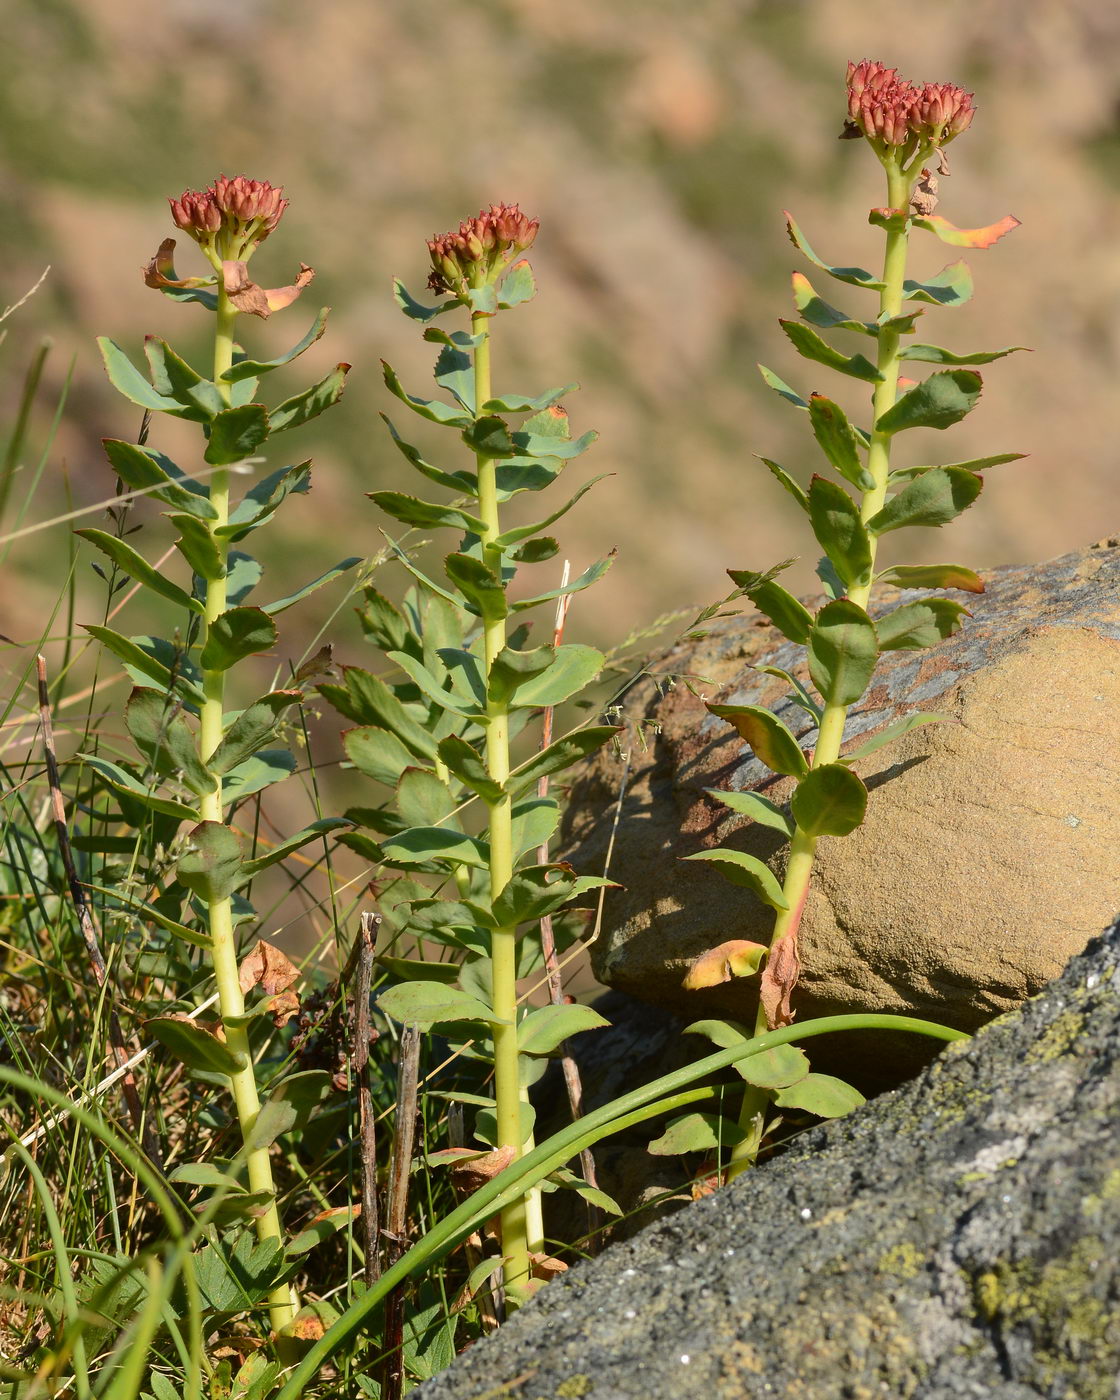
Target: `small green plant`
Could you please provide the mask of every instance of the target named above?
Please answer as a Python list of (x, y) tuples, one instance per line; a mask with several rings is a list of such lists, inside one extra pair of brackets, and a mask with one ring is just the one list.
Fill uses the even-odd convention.
[[(434, 380), (449, 400), (416, 398), (405, 391), (392, 367), (385, 366), (386, 386), (413, 413), (454, 433), (474, 456), (474, 471), (433, 466), (388, 423), (394, 442), (418, 473), (454, 494), (452, 503), (434, 503), (391, 490), (370, 493), (382, 510), (409, 527), (457, 529), (462, 541), (443, 561), (445, 582), (426, 577), (398, 545), (395, 551), (416, 582), (402, 610), (368, 588), (362, 624), (397, 670), (388, 680), (356, 667), (346, 668), (344, 685), (321, 685), (321, 693), (357, 725), (343, 736), (347, 753), (358, 769), (395, 790), (390, 804), (349, 813), (382, 839), (355, 832), (341, 839), (399, 878), (382, 884), (380, 903), (391, 930), (380, 961), (396, 982), (378, 1000), (387, 1016), (440, 1032), (459, 1049), (493, 1067), (493, 1101), (480, 1098), (474, 1133), (488, 1153), (450, 1149), (446, 1159), (474, 1157), (475, 1172), (495, 1172), (533, 1149), (533, 1115), (527, 1092), (561, 1042), (576, 1032), (605, 1023), (593, 1009), (577, 1005), (521, 1006), (517, 983), (543, 966), (540, 921), (606, 881), (537, 858), (559, 821), (560, 805), (537, 785), (602, 745), (616, 730), (602, 725), (581, 727), (538, 749), (525, 725), (532, 715), (570, 699), (597, 678), (605, 658), (593, 647), (575, 644), (529, 646), (523, 613), (591, 585), (611, 564), (605, 558), (568, 584), (528, 594), (518, 588), (520, 567), (555, 558), (560, 545), (544, 532), (579, 500), (588, 486), (536, 523), (509, 525), (502, 510), (516, 494), (544, 490), (595, 439), (591, 432), (573, 441), (560, 400), (574, 384), (536, 396), (494, 392), (490, 378), (494, 318), (528, 301), (537, 290), (529, 263), (519, 256), (533, 243), (538, 227), (515, 206), (498, 205), (430, 243), (430, 288), (448, 300), (423, 306), (398, 281), (396, 302), (439, 348)], [(515, 1306), (531, 1286), (531, 1257), (545, 1251), (538, 1189), (505, 1204), (500, 1217), (507, 1305)], [(406, 935), (440, 951), (438, 957), (395, 957), (395, 942)], [(447, 332), (435, 323), (457, 309), (469, 316), (469, 328)], [(569, 1175), (563, 1183), (587, 1192), (587, 1184)], [(469, 826), (480, 803), (485, 824)]]
[[(868, 791), (851, 766), (911, 728), (945, 717), (916, 711), (853, 750), (842, 754), (845, 721), (872, 681), (879, 655), (891, 650), (928, 648), (958, 630), (968, 613), (963, 602), (925, 590), (984, 591), (978, 575), (961, 565), (893, 565), (876, 573), (879, 540), (897, 529), (946, 525), (973, 502), (983, 487), (983, 471), (1023, 455), (1008, 453), (945, 465), (891, 466), (895, 437), (912, 428), (945, 429), (963, 418), (979, 400), (982, 384), (975, 368), (1023, 347), (964, 354), (908, 339), (927, 306), (957, 307), (972, 295), (972, 276), (964, 261), (954, 262), (926, 283), (906, 278), (909, 238), (915, 229), (958, 247), (987, 248), (1019, 223), (1011, 215), (984, 229), (961, 230), (936, 213), (938, 175), (948, 175), (945, 147), (972, 123), (972, 96), (949, 84), (912, 85), (878, 62), (849, 63), (846, 138), (865, 139), (887, 175), (887, 203), (870, 212), (870, 223), (886, 235), (883, 272), (831, 266), (816, 255), (792, 217), (787, 226), (792, 243), (819, 269), (838, 282), (876, 293), (879, 309), (866, 321), (828, 304), (800, 272), (792, 276), (799, 319), (779, 323), (803, 358), (873, 386), (869, 429), (851, 422), (838, 403), (818, 392), (806, 399), (764, 367), (762, 376), (778, 395), (802, 411), (828, 464), (846, 485), (816, 474), (806, 490), (776, 462), (761, 460), (803, 511), (824, 554), (817, 571), (830, 600), (814, 614), (775, 580), (786, 563), (764, 573), (730, 570), (732, 581), (788, 640), (806, 648), (810, 687), (786, 670), (762, 667), (791, 686), (790, 700), (810, 715), (817, 731), (811, 757), (779, 717), (759, 706), (710, 704), (709, 711), (732, 724), (767, 768), (795, 781), (786, 809), (757, 792), (711, 793), (732, 810), (781, 832), (790, 842), (784, 883), (759, 859), (735, 849), (711, 849), (691, 858), (713, 861), (729, 879), (750, 889), (776, 912), (770, 947), (743, 940), (726, 942), (692, 968), (686, 985), (698, 986), (761, 973), (755, 1033), (792, 1022), (790, 998), (799, 976), (798, 934), (819, 838), (850, 834), (864, 819)], [(770, 1102), (833, 1117), (859, 1099), (839, 1081), (792, 1064), (792, 1079), (750, 1074), (739, 1125), (723, 1124), (722, 1142), (733, 1142), (732, 1173), (756, 1159)], [(867, 608), (874, 588), (923, 591), (923, 595), (872, 617)], [(874, 358), (840, 352), (821, 332), (850, 332), (873, 342)], [(725, 1046), (751, 1033), (733, 1022), (704, 1022), (695, 1027)], [(904, 367), (925, 364), (944, 366), (919, 383), (900, 377)]]
[(256, 466), (255, 455), (276, 435), (303, 424), (339, 400), (348, 366), (340, 365), (323, 380), (270, 409), (256, 399), (261, 377), (296, 358), (323, 334), (326, 309), (299, 343), (275, 360), (254, 360), (236, 346), (238, 315), (265, 317), (293, 302), (314, 274), (305, 265), (290, 286), (267, 291), (249, 279), (248, 261), (276, 227), (288, 202), (267, 182), (220, 178), (210, 188), (170, 201), (174, 223), (195, 241), (213, 271), (205, 277), (178, 277), (172, 264), (174, 239), (165, 240), (145, 273), (146, 283), (176, 300), (198, 304), (214, 315), (213, 360), (208, 373), (198, 372), (158, 337), (146, 339), (147, 375), (110, 339), (98, 341), (114, 387), (150, 415), (162, 413), (195, 423), (201, 428), (200, 462), (185, 471), (154, 447), (112, 439), (104, 443), (110, 463), (122, 482), (159, 500), (179, 533), (175, 546), (188, 570), (185, 584), (148, 562), (118, 533), (86, 528), (77, 532), (107, 557), (114, 571), (178, 611), (177, 627), (169, 637), (127, 637), (103, 625), (87, 631), (120, 660), (135, 684), (124, 710), (125, 726), (139, 754), (139, 763), (82, 755), (117, 801), (123, 825), (146, 833), (143, 848), (155, 854), (143, 882), (158, 893), (132, 899), (125, 881), (102, 894), (118, 909), (205, 953), (213, 974), (221, 1020), (209, 1024), (176, 1010), (147, 1019), (144, 1028), (194, 1073), (229, 1082), (244, 1148), (245, 1184), (230, 1189), (221, 1163), (185, 1164), (174, 1177), (188, 1186), (228, 1190), (222, 1218), (252, 1220), (273, 1264), (268, 1300), (272, 1328), (279, 1333), (293, 1322), (298, 1306), (281, 1253), (284, 1240), (269, 1153), (270, 1144), (309, 1112), (326, 1086), (324, 1073), (290, 1076), (262, 1106), (254, 1065), (254, 1044), (270, 1015), (278, 1025), (292, 1009), (295, 968), (263, 939), (240, 960), (237, 927), (255, 920), (245, 889), (263, 870), (346, 822), (328, 817), (254, 855), (236, 823), (240, 804), (294, 772), (295, 756), (277, 743), (286, 716), (303, 698), (298, 684), (243, 699), (232, 711), (228, 683), (242, 662), (277, 645), (276, 615), (360, 561), (351, 557), (289, 595), (261, 604), (246, 601), (262, 577), (259, 563), (235, 546), (270, 521), (286, 498), (309, 490), (310, 463), (281, 467), (255, 481), (237, 504), (231, 502), (231, 482)]

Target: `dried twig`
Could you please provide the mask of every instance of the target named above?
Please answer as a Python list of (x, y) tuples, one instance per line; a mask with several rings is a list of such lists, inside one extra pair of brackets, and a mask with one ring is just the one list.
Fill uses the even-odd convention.
[(360, 923), (354, 996), (355, 1014), (352, 1064), (359, 1102), (361, 1184), (361, 1213), (365, 1259), (364, 1277), (368, 1288), (380, 1275), (379, 1238), (379, 1213), (377, 1192), (376, 1125), (368, 1065), (371, 1036), (369, 1001), (374, 951), (380, 914), (362, 913)]
[[(415, 1144), (421, 1036), (417, 1025), (407, 1024), (401, 1034), (396, 1113), (396, 1130), (392, 1159), (384, 1236), (387, 1242), (386, 1263), (391, 1268), (404, 1252), (406, 1242), (409, 1181)], [(385, 1302), (383, 1347), (385, 1354), (382, 1378), (382, 1400), (399, 1400), (403, 1392), (403, 1358), (404, 1286), (399, 1286), (388, 1295)]]

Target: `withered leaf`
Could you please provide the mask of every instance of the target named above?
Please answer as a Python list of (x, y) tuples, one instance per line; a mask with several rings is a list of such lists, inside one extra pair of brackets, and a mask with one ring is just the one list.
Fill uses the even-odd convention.
[(247, 993), (258, 984), (266, 994), (273, 996), (286, 991), (300, 976), (299, 970), (283, 952), (260, 938), (255, 946), (242, 961), (239, 970), (239, 984), (243, 993)]

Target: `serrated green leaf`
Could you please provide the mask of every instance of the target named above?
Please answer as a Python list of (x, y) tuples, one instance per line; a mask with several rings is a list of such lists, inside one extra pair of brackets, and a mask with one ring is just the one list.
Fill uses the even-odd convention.
[(433, 376), (437, 385), (451, 394), (467, 413), (474, 415), (476, 411), (475, 403), (473, 362), (470, 354), (457, 346), (448, 336), (444, 342), (435, 363)]
[(960, 421), (976, 404), (982, 391), (982, 379), (975, 371), (962, 369), (937, 372), (902, 396), (876, 422), (877, 431), (892, 434), (912, 428), (925, 427), (942, 430)]
[(226, 806), (239, 801), (291, 776), (297, 767), (295, 757), (290, 751), (282, 749), (266, 749), (259, 751), (230, 770), (223, 779), (222, 804)]
[(774, 714), (762, 707), (720, 704), (708, 704), (706, 708), (714, 715), (727, 721), (751, 747), (757, 757), (774, 771), (788, 776), (801, 777), (808, 771), (808, 764), (795, 736)]
[(169, 513), (168, 518), (182, 533), (176, 543), (176, 547), (190, 565), (194, 573), (205, 579), (214, 580), (223, 577), (225, 566), (224, 560), (213, 535), (207, 525), (193, 515), (182, 513)]
[(138, 801), (150, 810), (182, 820), (197, 820), (199, 813), (193, 808), (183, 803), (159, 796), (130, 772), (121, 766), (98, 756), (79, 753), (74, 756), (94, 770), (114, 789)]
[(537, 288), (531, 266), (526, 260), (520, 259), (513, 264), (503, 278), (498, 293), (497, 306), (502, 309), (510, 309), (531, 299), (535, 296)]
[(422, 981), (437, 982), (443, 985), (453, 985), (459, 979), (460, 967), (456, 962), (435, 962), (418, 959), (409, 959), (379, 954), (375, 961), (388, 972), (395, 981)]
[(873, 675), (878, 655), (876, 629), (864, 610), (848, 599), (840, 598), (825, 605), (816, 616), (808, 644), (810, 677), (827, 704), (851, 705), (863, 695)]
[(591, 726), (571, 733), (554, 742), (514, 770), (505, 784), (507, 792), (515, 796), (536, 785), (539, 779), (564, 770), (597, 750), (620, 731), (617, 726)]
[(660, 1136), (647, 1144), (646, 1150), (653, 1155), (669, 1156), (712, 1151), (731, 1148), (744, 1139), (746, 1133), (738, 1124), (714, 1114), (692, 1113), (674, 1119)]
[(168, 665), (141, 644), (155, 645), (151, 638), (127, 638), (110, 629), (82, 623), (83, 629), (121, 660), (129, 674), (140, 683), (150, 679), (165, 691), (174, 691), (183, 696), (186, 702), (197, 707), (204, 702), (203, 692), (193, 679), (193, 671), (187, 658), (176, 652), (172, 665)]
[(755, 606), (784, 636), (802, 646), (807, 642), (813, 621), (812, 616), (800, 601), (783, 587), (772, 580), (766, 579), (756, 583), (758, 575), (738, 570), (727, 570), (729, 576), (742, 590)]
[(155, 569), (124, 541), (95, 528), (78, 529), (74, 533), (88, 541), (108, 557), (116, 567), (151, 591), (177, 605), (201, 615), (205, 612), (203, 604)]
[(775, 373), (759, 363), (758, 368), (765, 383), (781, 397), (796, 407), (806, 410), (808, 409), (808, 402), (803, 398)]
[(459, 823), (449, 820), (456, 804), (446, 784), (434, 773), (422, 768), (410, 767), (401, 775), (396, 792), (397, 811), (407, 827), (425, 828), (444, 827), (450, 831), (456, 830)]
[(876, 483), (860, 456), (861, 441), (841, 408), (823, 395), (813, 394), (810, 398), (808, 410), (813, 433), (824, 454), (844, 479), (864, 491), (872, 489)]
[(483, 413), (538, 413), (548, 408), (579, 388), (578, 383), (573, 382), (533, 397), (511, 394), (489, 399), (480, 406)]
[(340, 561), (308, 583), (280, 599), (264, 604), (261, 610), (270, 617), (276, 616), (363, 562), (361, 556), (350, 556)]
[(349, 1205), (323, 1211), (306, 1226), (290, 1239), (285, 1248), (285, 1255), (289, 1258), (295, 1258), (306, 1253), (317, 1245), (324, 1242), (349, 1225), (356, 1216), (359, 1207)]
[(386, 684), (371, 673), (356, 667), (344, 667), (345, 686), (320, 685), (317, 690), (345, 715), (361, 725), (371, 725), (388, 730), (397, 736), (408, 750), (423, 761), (430, 763), (436, 759), (436, 740), (409, 712)]
[(840, 761), (846, 765), (861, 760), (914, 728), (927, 723), (953, 721), (951, 716), (930, 712), (915, 712), (888, 726), (879, 733), (842, 757)]
[(592, 565), (573, 581), (566, 585), (532, 597), (514, 602), (511, 607), (511, 611), (516, 612), (526, 610), (552, 600), (586, 589), (603, 577), (614, 562), (615, 552)]
[(959, 467), (934, 467), (908, 484), (899, 494), (888, 500), (884, 507), (867, 521), (867, 529), (878, 535), (907, 526), (937, 527), (949, 522), (966, 509), (980, 493), (983, 487), (983, 477)]
[(208, 935), (171, 918), (156, 906), (137, 900), (131, 900), (117, 889), (113, 889), (90, 882), (86, 888), (110, 899), (122, 909), (132, 914), (139, 920), (153, 923), (192, 945), (207, 949), (211, 948), (211, 941)]
[(438, 748), (438, 756), (450, 773), (489, 804), (497, 803), (503, 795), (503, 787), (490, 777), (483, 759), (471, 744), (459, 736), (449, 736), (440, 741)]
[(449, 311), (455, 310), (459, 303), (452, 298), (432, 306), (425, 306), (415, 300), (399, 278), (394, 278), (393, 283), (394, 299), (406, 316), (423, 324), (431, 321)]
[(803, 358), (822, 364), (840, 373), (871, 383), (881, 382), (883, 377), (874, 365), (862, 355), (847, 356), (830, 345), (811, 327), (800, 323), (779, 318), (779, 324), (794, 347)]
[(242, 1312), (264, 1299), (284, 1270), (283, 1241), (273, 1238), (258, 1241), (252, 1231), (242, 1230), (229, 1237), (216, 1237), (207, 1242), (194, 1257), (194, 1267), (203, 1306), (211, 1313)]
[(544, 519), (531, 525), (518, 527), (505, 531), (492, 541), (493, 545), (504, 550), (531, 536), (535, 535), (568, 513), (589, 490), (598, 482), (604, 479), (607, 473), (594, 478), (585, 484), (562, 506)]
[(182, 410), (177, 416), (205, 423), (210, 421), (227, 406), (215, 384), (198, 373), (164, 341), (154, 336), (146, 336), (144, 347), (153, 386), (159, 394), (174, 399)]
[(383, 729), (368, 726), (345, 731), (342, 737), (345, 750), (350, 761), (361, 771), (377, 781), (394, 787), (402, 772), (415, 761), (415, 757), (395, 735)]
[(462, 433), (463, 442), (479, 456), (494, 459), (515, 457), (521, 449), (511, 435), (508, 425), (499, 417), (492, 415), (485, 415), (472, 421)]
[(227, 524), (217, 529), (214, 534), (231, 542), (239, 541), (271, 518), (284, 500), (291, 494), (304, 494), (309, 491), (311, 478), (310, 461), (293, 466), (286, 467), (270, 473), (254, 484), (230, 513)]
[(464, 700), (441, 682), (441, 678), (433, 674), (419, 661), (405, 652), (395, 651), (386, 653), (387, 659), (393, 661), (413, 680), (419, 689), (441, 709), (465, 717), (478, 716), (481, 712), (477, 705)]
[(329, 833), (349, 829), (353, 823), (343, 818), (329, 817), (317, 820), (293, 835), (285, 838), (262, 855), (246, 860), (243, 867), (245, 878), (251, 878), (262, 870), (287, 858), (290, 854)]
[(753, 821), (779, 831), (789, 839), (793, 836), (793, 828), (788, 818), (779, 806), (759, 793), (748, 791), (726, 791), (715, 789), (706, 789), (707, 794), (738, 814), (748, 817)]
[(382, 1013), (405, 1024), (414, 1024), (423, 1029), (429, 1029), (434, 1025), (450, 1022), (482, 1022), (490, 1024), (509, 1024), (494, 1015), (493, 1011), (473, 996), (440, 982), (409, 981), (393, 986), (379, 996), (377, 1004)]
[(1015, 453), (1006, 453), (943, 465), (939, 469), (929, 465), (922, 465), (892, 470), (889, 474), (889, 481), (910, 480), (936, 469), (948, 470), (952, 468), (958, 468), (973, 472), (978, 472), (988, 468), (1025, 458), (1029, 454)]
[(986, 590), (982, 579), (972, 570), (956, 564), (894, 566), (885, 570), (876, 577), (876, 582), (901, 589), (956, 589), (979, 594)]
[(862, 781), (843, 764), (833, 763), (814, 768), (799, 784), (791, 797), (791, 806), (794, 817), (802, 831), (813, 837), (824, 835), (844, 836), (862, 824), (866, 812), (867, 791)]
[(534, 797), (513, 805), (511, 838), (515, 863), (527, 851), (536, 850), (547, 843), (554, 833), (561, 815), (559, 803), (552, 797)]
[(763, 673), (782, 679), (791, 689), (790, 700), (819, 722), (822, 716), (822, 707), (813, 698), (804, 684), (787, 670), (774, 666), (763, 665), (751, 668)]
[(498, 576), (479, 559), (463, 553), (453, 553), (445, 558), (444, 565), (448, 578), (462, 593), (472, 608), (489, 621), (497, 620), (507, 615), (509, 608), (504, 588)]
[(731, 883), (750, 889), (765, 903), (777, 911), (788, 910), (789, 906), (781, 887), (774, 875), (762, 861), (744, 852), (726, 848), (712, 848), (682, 858), (686, 860), (701, 860), (716, 865), (724, 877)]
[(130, 489), (143, 492), (164, 503), (204, 520), (217, 519), (217, 513), (210, 502), (205, 488), (184, 475), (172, 460), (154, 449), (119, 440), (103, 439), (102, 444), (113, 470)]
[[(809, 1061), (803, 1050), (793, 1045), (782, 1045), (737, 1061), (732, 1067), (748, 1082), (765, 1089), (783, 1088), (797, 1082), (809, 1073)], [(727, 1048), (753, 1039), (753, 1033), (735, 1021), (701, 1020), (685, 1028), (684, 1034), (703, 1034), (720, 1048)]]
[(171, 1016), (152, 1017), (143, 1022), (144, 1029), (190, 1069), (232, 1075), (244, 1069), (248, 1063), (246, 1055), (233, 1052), (214, 1032), (185, 1017)]
[(176, 866), (176, 874), (180, 883), (210, 905), (227, 897), (244, 882), (244, 853), (240, 837), (229, 827), (214, 821), (202, 821), (187, 835), (184, 850)]
[(920, 282), (910, 279), (904, 280), (904, 295), (906, 299), (950, 307), (958, 306), (969, 300), (973, 292), (973, 281), (971, 271), (966, 262), (959, 261), (946, 267), (934, 277), (925, 282)]
[(301, 426), (337, 403), (342, 396), (347, 375), (351, 366), (346, 363), (339, 363), (327, 376), (306, 390), (284, 401), (269, 413), (270, 432), (274, 434)]
[(570, 460), (582, 454), (598, 439), (598, 432), (591, 430), (572, 440), (533, 431), (532, 426), (540, 415), (528, 420), (521, 428), (511, 432), (511, 437), (519, 452), (528, 457), (535, 457), (547, 460), (555, 458)]
[(846, 588), (859, 587), (869, 581), (873, 562), (870, 537), (856, 505), (845, 489), (828, 479), (814, 475), (809, 488), (810, 521), (816, 537)]
[(251, 403), (223, 410), (212, 421), (204, 460), (213, 465), (223, 466), (236, 463), (252, 455), (267, 438), (272, 430), (268, 412), (262, 404)]
[(910, 650), (925, 649), (960, 630), (963, 617), (972, 616), (962, 603), (944, 598), (930, 598), (903, 605), (879, 618), (876, 625), (881, 650), (905, 649)]
[(801, 272), (793, 272), (792, 285), (795, 304), (802, 319), (821, 329), (842, 329), (870, 335), (877, 334), (877, 326), (850, 317), (821, 299), (807, 278)]
[(774, 1098), (778, 1108), (799, 1109), (825, 1119), (839, 1118), (863, 1105), (866, 1101), (863, 1095), (852, 1086), (833, 1076), (815, 1073), (810, 1073), (793, 1085), (778, 1092)]
[(246, 657), (267, 651), (276, 644), (277, 632), (275, 625), (262, 609), (255, 607), (234, 607), (223, 612), (210, 623), (200, 659), (203, 669), (219, 671), (226, 670)]
[(532, 1056), (546, 1056), (552, 1054), (570, 1037), (591, 1030), (608, 1026), (609, 1022), (591, 1006), (575, 1004), (545, 1006), (530, 1012), (520, 1024), (518, 1030), (518, 1049), (521, 1054)]
[[(322, 1068), (289, 1073), (269, 1095), (264, 1108), (282, 1104), (291, 1111), (289, 1126), (280, 1131), (302, 1131), (307, 1125), (315, 1109), (325, 1100), (332, 1090), (331, 1076)], [(270, 1145), (264, 1142), (257, 1145)]]
[(454, 507), (426, 502), (416, 497), (393, 491), (366, 492), (370, 499), (390, 516), (411, 526), (422, 529), (445, 527), (457, 528), (480, 536), (485, 533), (485, 525), (480, 519)]
[(804, 511), (808, 513), (808, 500), (807, 493), (790, 475), (786, 470), (777, 463), (766, 457), (759, 458), (775, 478)]
[(954, 245), (978, 248), (988, 248), (1019, 225), (1021, 221), (1010, 215), (984, 228), (964, 229), (958, 228), (939, 215), (911, 216), (912, 226), (934, 233), (941, 241)]
[[(474, 652), (455, 647), (436, 647), (436, 654), (446, 667), (456, 694), (470, 701), (481, 710), (485, 710), (487, 693), (482, 671), (482, 660)], [(508, 650), (504, 648), (495, 659), (491, 669), (497, 666)]]
[(302, 700), (302, 694), (299, 690), (273, 691), (254, 702), (238, 715), (226, 731), (218, 747), (208, 760), (208, 766), (215, 774), (226, 774), (267, 744), (275, 735), (278, 718), (283, 711)]
[(594, 681), (601, 671), (606, 659), (603, 653), (592, 647), (579, 644), (565, 644), (555, 649), (554, 660), (547, 668), (525, 680), (513, 693), (510, 702), (512, 708), (541, 708), (555, 706), (577, 694)]
[(543, 536), (535, 539), (529, 539), (512, 551), (509, 557), (515, 562), (534, 564), (544, 562), (556, 556), (560, 550), (559, 542), (555, 537)]
[(261, 375), (291, 362), (301, 355), (323, 335), (330, 308), (326, 307), (320, 310), (313, 324), (304, 337), (287, 352), (275, 358), (264, 361), (246, 359), (239, 361), (221, 375), (222, 381), (231, 383)]
[(913, 343), (900, 348), (899, 355), (900, 360), (959, 366), (988, 364), (1018, 351), (1026, 351), (1029, 347), (1019, 346), (1010, 346), (995, 351), (958, 354), (941, 347), (919, 343)]
[(416, 448), (402, 439), (388, 416), (381, 412), (380, 416), (386, 425), (397, 448), (411, 465), (425, 477), (457, 493), (477, 496), (478, 487), (476, 473), (465, 471), (449, 473), (427, 462)]
[(510, 928), (526, 922), (535, 921), (555, 912), (574, 899), (591, 890), (611, 886), (612, 882), (602, 877), (578, 876), (567, 863), (553, 863), (522, 868), (516, 871), (493, 903), (492, 916), (496, 927)]
[(184, 416), (184, 408), (171, 397), (159, 393), (135, 366), (121, 348), (109, 338), (103, 336), (96, 339), (110, 381), (119, 392), (131, 401), (144, 409), (155, 412), (167, 412), (175, 416)]
[(880, 292), (885, 284), (863, 268), (829, 265), (813, 251), (795, 220), (787, 211), (787, 231), (791, 241), (810, 261), (837, 280)]
[(166, 777), (181, 776), (183, 783), (199, 796), (213, 793), (217, 783), (216, 775), (209, 770), (200, 757), (196, 735), (184, 716), (177, 702), (166, 694), (150, 689), (139, 687), (134, 689), (125, 707), (125, 724), (137, 747), (156, 771)]
[(444, 827), (414, 827), (383, 843), (381, 847), (385, 861), (403, 867), (423, 864), (435, 860), (482, 869), (488, 868), (489, 850), (487, 842)]

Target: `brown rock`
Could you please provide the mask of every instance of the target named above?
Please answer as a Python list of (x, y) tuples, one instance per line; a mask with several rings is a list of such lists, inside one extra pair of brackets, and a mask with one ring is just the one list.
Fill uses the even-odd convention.
[[(1120, 539), (1040, 565), (994, 570), (982, 597), (962, 596), (975, 613), (959, 634), (928, 651), (888, 653), (846, 729), (846, 742), (864, 739), (916, 708), (945, 713), (951, 721), (918, 728), (856, 766), (872, 793), (865, 825), (847, 838), (822, 838), (802, 931), (802, 979), (794, 996), (798, 1019), (863, 1009), (914, 1014), (971, 1030), (1040, 990), (1120, 907)], [(712, 866), (679, 859), (703, 848), (729, 844), (759, 855), (780, 872), (785, 848), (780, 835), (729, 812), (704, 790), (758, 787), (780, 802), (791, 786), (764, 769), (729, 725), (707, 714), (703, 700), (773, 706), (809, 749), (815, 734), (808, 716), (785, 700), (783, 684), (750, 668), (762, 663), (804, 673), (803, 653), (752, 614), (721, 621), (701, 640), (680, 644), (656, 660), (622, 702), (632, 737), (621, 814), (616, 801), (628, 761), (608, 752), (586, 770), (573, 791), (566, 854), (584, 869), (599, 870), (618, 815), (610, 875), (626, 888), (609, 892), (593, 965), (602, 981), (689, 1017), (714, 1014), (753, 1021), (757, 978), (686, 992), (681, 984), (691, 960), (731, 938), (767, 939), (773, 915), (748, 892), (728, 884)], [(913, 1068), (913, 1051), (879, 1041), (864, 1076), (887, 1080)]]

